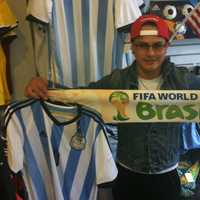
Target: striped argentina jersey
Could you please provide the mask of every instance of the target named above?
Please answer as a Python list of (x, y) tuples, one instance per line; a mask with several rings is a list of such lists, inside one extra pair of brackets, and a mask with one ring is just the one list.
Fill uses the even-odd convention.
[(50, 58), (50, 66), (48, 75), (48, 79), (61, 85), (73, 87), (87, 84), (91, 81), (95, 81), (99, 79), (103, 76), (110, 73), (114, 68), (121, 68), (123, 64), (124, 42), (126, 35), (125, 33), (118, 31), (118, 29), (135, 21), (141, 14), (140, 7), (143, 3), (143, 0), (81, 0), (83, 1), (75, 0), (44, 0), (41, 4), (41, 0), (29, 0), (27, 15), (28, 13), (39, 20), (50, 24), (51, 31), (49, 41), (51, 41), (52, 46), (49, 50)]
[(6, 112), (6, 120), (5, 120), (8, 145), (8, 160), (11, 170), (15, 172), (22, 170), (23, 175), (30, 199), (35, 200), (95, 200), (97, 197), (97, 185), (103, 183), (112, 181), (117, 175), (117, 170), (105, 136), (105, 130), (101, 120), (96, 114), (86, 109), (77, 107), (73, 108), (35, 100), (28, 100), (10, 106)]
[[(99, 80), (103, 76), (109, 74), (113, 69), (122, 67), (122, 58), (124, 47), (124, 42), (125, 34), (116, 30), (119, 28), (135, 21), (141, 14), (137, 0), (117, 0), (119, 1), (111, 0), (84, 0), (80, 1), (74, 0), (60, 1), (52, 0), (54, 5), (52, 18), (55, 43), (52, 49), (55, 53), (55, 61), (56, 65), (51, 65), (51, 71), (49, 79), (62, 85), (74, 87), (87, 84), (91, 81)], [(128, 16), (122, 14), (122, 10), (116, 9), (115, 4), (119, 7), (125, 7), (124, 12), (128, 13)]]

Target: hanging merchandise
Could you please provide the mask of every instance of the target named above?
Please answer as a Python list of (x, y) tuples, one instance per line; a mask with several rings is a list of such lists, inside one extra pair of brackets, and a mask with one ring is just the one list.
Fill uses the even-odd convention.
[(185, 17), (189, 15), (192, 10), (194, 9), (195, 5), (194, 5), (188, 0), (171, 1), (173, 0), (156, 1), (152, 0), (150, 3), (150, 5), (149, 12), (160, 16), (165, 19), (165, 20), (168, 25), (169, 29), (172, 35), (177, 29), (178, 29), (177, 33), (174, 39), (177, 40), (181, 40), (185, 39), (196, 38), (197, 36), (196, 34), (191, 28), (188, 24), (183, 24), (182, 22), (185, 18)]
[(48, 70), (50, 67), (50, 56), (51, 52), (50, 37), (50, 30), (52, 6), (52, 1), (50, 0), (45, 0), (41, 1), (35, 0), (29, 0), (27, 3), (26, 19), (28, 20), (30, 26), (30, 30), (32, 42), (33, 52), (33, 59), (34, 63), (35, 71), (37, 75), (45, 78), (48, 79)]
[(100, 117), (86, 108), (75, 105), (64, 105), (58, 102), (42, 101), (30, 99), (9, 105), (5, 113), (5, 120), (2, 122), (5, 130), (4, 135), (7, 140), (8, 146), (7, 150), (8, 154), (8, 161), (10, 169), (15, 173), (21, 171), (23, 176), (28, 193), (30, 199), (39, 200), (51, 200), (74, 199), (93, 200), (97, 199), (98, 186), (105, 183), (113, 181), (117, 175), (117, 169), (111, 152), (107, 142), (105, 125)]
[(200, 132), (199, 123), (184, 123), (182, 126), (182, 132), (181, 137), (182, 139), (180, 145), (180, 149), (182, 154), (183, 154), (192, 149), (200, 149)]
[(186, 15), (185, 23), (189, 25), (187, 26), (190, 26), (195, 34), (200, 38), (200, 1), (190, 13)]
[(180, 178), (181, 186), (181, 196), (186, 197), (191, 197), (195, 195), (197, 180), (199, 175), (200, 165), (200, 161), (196, 161), (195, 163), (191, 163), (190, 161), (181, 161), (178, 166), (177, 170)]
[[(122, 26), (126, 26), (136, 20), (141, 14), (139, 6), (141, 6), (144, 0), (129, 0), (125, 1), (120, 0), (114, 1), (115, 0), (106, 1), (98, 0), (88, 1), (84, 0), (80, 1), (48, 0), (43, 1), (39, 0), (29, 0), (28, 9), (27, 14), (32, 16), (39, 20), (49, 24), (49, 39), (51, 46), (49, 49), (49, 63), (48, 79), (55, 83), (65, 86), (71, 86), (84, 85), (92, 81), (98, 80), (100, 78), (104, 75), (110, 73), (113, 69), (122, 67), (124, 48), (125, 33), (119, 30)], [(53, 3), (52, 10), (49, 9)], [(36, 55), (40, 55), (38, 51)]]
[(9, 45), (10, 43), (16, 36), (15, 32), (13, 32), (13, 29), (17, 27), (18, 23), (16, 18), (11, 11), (6, 1), (4, 0), (0, 0), (0, 49), (0, 106), (7, 105), (10, 101), (11, 97), (10, 92), (11, 94), (11, 82), (10, 78), (9, 53)]
[(6, 0), (0, 0), (0, 37), (1, 37), (5, 34), (12, 30), (16, 27), (17, 27), (18, 22), (17, 21), (15, 16), (14, 16), (7, 3)]
[(7, 81), (6, 76), (6, 59), (5, 54), (1, 45), (0, 46), (0, 105), (4, 105), (9, 103), (7, 102), (9, 102), (11, 98), (10, 93), (8, 89)]

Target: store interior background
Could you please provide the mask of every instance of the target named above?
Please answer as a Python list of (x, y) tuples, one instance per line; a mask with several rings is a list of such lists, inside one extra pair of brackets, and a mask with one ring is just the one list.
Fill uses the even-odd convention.
[[(19, 25), (16, 30), (17, 38), (11, 43), (10, 50), (10, 64), (11, 70), (10, 68), (12, 87), (12, 99), (20, 99), (24, 98), (24, 90), (25, 86), (31, 78), (35, 76), (36, 74), (34, 67), (32, 44), (29, 24), (26, 18), (26, 0), (15, 1), (11, 0), (7, 0), (8, 3), (13, 12), (16, 16), (19, 22)], [(168, 54), (171, 55), (171, 60), (175, 62), (176, 64), (180, 65), (184, 65), (188, 67), (192, 67), (200, 65), (200, 39), (189, 39), (182, 41), (174, 41), (168, 51)]]
[[(13, 12), (16, 16), (19, 22), (19, 24), (16, 30), (17, 37), (12, 43), (10, 47), (10, 72), (12, 88), (12, 99), (14, 100), (18, 99), (19, 100), (24, 98), (24, 89), (29, 80), (36, 75), (34, 65), (32, 43), (29, 23), (26, 19), (26, 0), (15, 1), (11, 0), (7, 0), (8, 3)], [(174, 41), (168, 51), (168, 55), (170, 55), (172, 61), (179, 65), (183, 65), (188, 67), (191, 69), (196, 66), (200, 66), (200, 39), (190, 39), (182, 41)]]

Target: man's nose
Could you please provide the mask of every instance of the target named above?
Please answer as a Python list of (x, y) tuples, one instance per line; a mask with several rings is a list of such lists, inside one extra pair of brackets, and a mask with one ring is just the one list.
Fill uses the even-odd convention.
[(147, 51), (145, 52), (149, 55), (154, 55), (155, 53), (155, 49), (151, 46), (149, 44)]

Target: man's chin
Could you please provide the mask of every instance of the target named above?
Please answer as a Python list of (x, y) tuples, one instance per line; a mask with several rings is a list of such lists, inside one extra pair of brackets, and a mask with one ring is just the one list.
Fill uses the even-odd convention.
[(158, 64), (158, 62), (154, 61), (145, 61), (144, 64), (146, 66), (155, 66), (155, 68)]
[(144, 67), (145, 71), (149, 72), (147, 71), (152, 72), (158, 69), (159, 68), (158, 65), (147, 65)]

